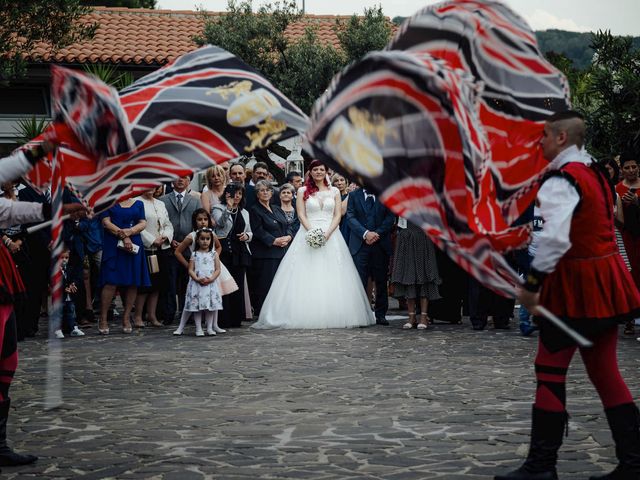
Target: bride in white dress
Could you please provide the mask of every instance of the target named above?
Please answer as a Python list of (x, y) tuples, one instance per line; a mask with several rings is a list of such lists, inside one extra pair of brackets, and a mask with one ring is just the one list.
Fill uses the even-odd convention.
[[(341, 201), (338, 189), (329, 185), (326, 179), (326, 167), (315, 159), (310, 165), (310, 173), (305, 185), (298, 190), (296, 208), (301, 225), (278, 269), (265, 301), (258, 320), (251, 328), (264, 329), (284, 328), (291, 329), (315, 329), (361, 327), (375, 324), (375, 318), (347, 246), (338, 228), (341, 215)], [(327, 239), (326, 244), (319, 248), (313, 248), (307, 244), (305, 236), (308, 230), (321, 229)]]

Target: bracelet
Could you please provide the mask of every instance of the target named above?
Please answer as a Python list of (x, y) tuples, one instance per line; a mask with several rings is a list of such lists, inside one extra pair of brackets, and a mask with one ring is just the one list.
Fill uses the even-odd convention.
[(3, 240), (4, 243), (6, 247), (9, 247), (12, 242), (11, 238), (7, 237), (7, 238)]

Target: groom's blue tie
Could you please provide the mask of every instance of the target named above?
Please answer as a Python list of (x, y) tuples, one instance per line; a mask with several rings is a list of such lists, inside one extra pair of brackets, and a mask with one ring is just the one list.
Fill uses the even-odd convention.
[(365, 201), (365, 203), (367, 210), (369, 210), (373, 209), (375, 202), (375, 200), (373, 196), (372, 195), (368, 195)]

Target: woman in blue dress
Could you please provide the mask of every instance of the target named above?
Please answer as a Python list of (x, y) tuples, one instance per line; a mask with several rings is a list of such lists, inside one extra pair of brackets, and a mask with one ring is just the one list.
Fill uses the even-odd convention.
[(105, 230), (100, 278), (100, 284), (102, 288), (99, 333), (106, 336), (109, 332), (107, 313), (114, 296), (117, 286), (126, 288), (124, 313), (123, 318), (123, 333), (131, 333), (132, 329), (130, 321), (130, 317), (136, 296), (138, 287), (142, 286), (146, 287), (150, 286), (150, 279), (142, 242), (140, 234), (146, 227), (146, 222), (143, 202), (137, 200), (129, 199), (115, 205), (104, 213), (102, 219), (102, 224)]

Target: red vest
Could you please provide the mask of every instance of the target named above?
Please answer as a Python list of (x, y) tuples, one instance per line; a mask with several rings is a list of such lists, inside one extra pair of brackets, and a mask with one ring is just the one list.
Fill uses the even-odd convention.
[(571, 249), (564, 255), (563, 260), (569, 258), (584, 258), (601, 257), (618, 253), (614, 227), (613, 209), (614, 201), (610, 188), (605, 180), (599, 172), (581, 163), (572, 162), (565, 165), (560, 171), (574, 180), (581, 198), (580, 202), (573, 214), (570, 233)]
[(562, 167), (557, 174), (565, 178), (574, 185), (581, 199), (572, 216), (570, 234), (571, 247), (559, 261), (554, 271), (546, 278), (541, 292), (540, 303), (558, 316), (571, 319), (607, 319), (627, 315), (640, 309), (640, 295), (617, 249), (613, 218), (613, 195), (604, 176), (593, 168), (578, 162), (570, 162)]

